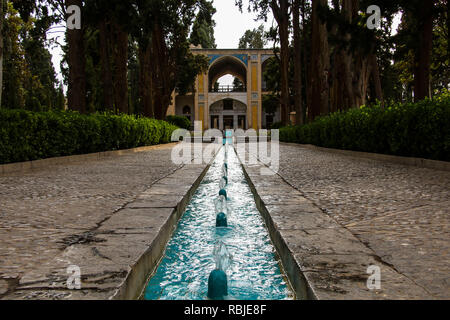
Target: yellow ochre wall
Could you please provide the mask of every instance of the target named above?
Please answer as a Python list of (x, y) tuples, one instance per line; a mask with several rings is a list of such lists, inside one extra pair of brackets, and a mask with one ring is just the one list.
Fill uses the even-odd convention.
[[(222, 49), (212, 49), (190, 48), (194, 54), (213, 55), (229, 56), (236, 55), (248, 55), (247, 70), (247, 86), (248, 90), (247, 95), (247, 127), (257, 130), (261, 128), (262, 118), (262, 100), (261, 83), (260, 79), (262, 70), (262, 55), (273, 55), (273, 50), (266, 49), (256, 50)], [(209, 113), (209, 94), (208, 73), (198, 74), (194, 96), (194, 100), (195, 120), (203, 122), (202, 129), (204, 130), (208, 129), (210, 124)]]

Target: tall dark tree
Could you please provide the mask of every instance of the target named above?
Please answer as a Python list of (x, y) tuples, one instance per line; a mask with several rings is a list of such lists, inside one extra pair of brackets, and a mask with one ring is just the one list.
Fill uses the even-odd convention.
[[(66, 35), (68, 47), (68, 64), (69, 68), (68, 85), (68, 105), (69, 109), (78, 111), (84, 114), (87, 110), (86, 105), (86, 66), (84, 37), (85, 25), (82, 23), (81, 29), (68, 29)], [(65, 6), (66, 8), (73, 5), (83, 8), (83, 0), (65, 0)], [(67, 21), (69, 17), (66, 13), (65, 20)]]
[(264, 25), (261, 25), (257, 28), (252, 29), (254, 30), (247, 30), (244, 34), (239, 40), (238, 48), (241, 49), (260, 49), (264, 48), (267, 44), (267, 39), (265, 35)]
[(433, 37), (433, 25), (435, 0), (428, 0), (426, 1), (421, 1), (413, 10), (415, 16), (415, 20), (418, 33), (418, 40), (415, 52), (414, 79), (414, 95), (415, 101), (419, 101), (431, 96), (430, 87), (430, 72)]
[(127, 77), (128, 73), (128, 55), (129, 33), (131, 17), (131, 7), (127, 3), (117, 0), (96, 0), (87, 2), (85, 11), (90, 29), (98, 30), (98, 42), (97, 46), (102, 66), (101, 71), (102, 75), (101, 80), (103, 88), (103, 102), (105, 107), (119, 113), (128, 113), (129, 109), (128, 100), (128, 81)]
[(201, 45), (203, 49), (204, 48), (217, 48), (214, 33), (215, 22), (213, 18), (214, 14), (217, 12), (214, 6), (212, 1), (205, 0), (201, 0), (199, 5), (200, 7), (192, 27), (192, 31), (190, 37), (190, 42), (195, 46)]
[[(257, 0), (250, 0), (248, 9), (258, 13), (258, 17), (263, 20), (267, 20), (267, 12), (271, 11), (277, 23), (278, 32), (280, 44), (280, 72), (281, 80), (280, 78), (281, 87), (280, 106), (282, 122), (287, 125), (289, 121), (290, 105), (289, 82), (289, 69), (290, 57), (289, 38), (290, 14), (291, 2), (288, 0), (265, 0), (261, 1)], [(242, 9), (243, 4), (242, 0), (235, 0), (236, 4)]]
[(171, 101), (172, 93), (175, 89), (182, 93), (190, 89), (197, 75), (208, 67), (206, 57), (192, 54), (189, 48), (188, 36), (196, 15), (203, 1), (199, 0), (187, 0), (183, 1), (167, 0), (156, 0), (148, 1), (142, 0), (137, 2), (135, 14), (137, 18), (133, 33), (135, 34), (140, 47), (141, 69), (149, 68), (149, 77), (142, 73), (142, 81), (147, 81), (149, 86), (143, 88), (143, 99), (152, 98), (148, 102), (151, 106), (155, 118), (164, 119)]
[(2, 104), (3, 82), (3, 41), (3, 34), (4, 14), (4, 0), (0, 0), (0, 109)]
[(3, 65), (4, 69), (2, 74), (5, 80), (2, 84), (7, 94), (2, 97), (2, 106), (9, 108), (24, 108), (36, 111), (60, 108), (65, 104), (61, 99), (61, 94), (52, 62), (51, 55), (47, 47), (50, 43), (46, 34), (54, 19), (45, 6), (33, 1), (8, 1), (6, 7), (6, 19), (2, 25), (5, 29), (4, 36), (5, 44), (3, 52), (5, 59)]
[(328, 8), (327, 0), (312, 0), (312, 40), (311, 65), (312, 69), (310, 75), (311, 77), (309, 85), (311, 86), (311, 105), (309, 111), (309, 119), (314, 119), (318, 116), (328, 114), (329, 110), (329, 73), (330, 69), (329, 50), (327, 26), (321, 13)]
[(290, 58), (289, 39), (289, 31), (290, 17), (289, 13), (290, 3), (288, 0), (283, 0), (275, 1), (273, 0), (269, 3), (278, 26), (280, 41), (280, 50), (281, 86), (280, 106), (282, 123), (287, 124), (289, 123), (290, 105), (289, 80), (289, 62)]
[(108, 110), (114, 111), (114, 95), (113, 79), (111, 61), (110, 57), (112, 49), (110, 26), (109, 22), (106, 17), (103, 17), (99, 23), (99, 38), (100, 52), (102, 71), (102, 76), (103, 98), (104, 107)]
[(113, 40), (115, 44), (114, 49), (114, 62), (115, 70), (113, 80), (114, 78), (114, 91), (115, 103), (117, 111), (121, 113), (129, 113), (128, 88), (128, 81), (127, 77), (128, 73), (128, 69), (127, 65), (128, 61), (128, 51), (129, 37), (128, 33), (125, 28), (124, 24), (119, 23), (116, 19), (113, 24), (113, 27), (115, 31), (114, 35)]
[(294, 55), (294, 97), (294, 103), (296, 115), (296, 124), (304, 124), (303, 96), (302, 92), (303, 88), (302, 77), (302, 41), (300, 23), (300, 18), (301, 0), (294, 0), (292, 9), (293, 29)]
[(139, 108), (144, 116), (150, 117), (154, 117), (154, 106), (152, 102), (152, 91), (153, 85), (152, 81), (151, 58), (151, 36), (154, 22), (151, 1), (145, 0), (134, 1), (135, 10), (131, 12), (134, 14), (131, 19), (132, 23), (131, 34), (137, 46), (137, 58), (139, 66), (139, 100), (140, 104)]

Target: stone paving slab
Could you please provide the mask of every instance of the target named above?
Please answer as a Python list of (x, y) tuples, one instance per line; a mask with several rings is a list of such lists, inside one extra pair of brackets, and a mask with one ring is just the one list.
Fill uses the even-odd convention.
[(381, 260), (424, 289), (430, 298), (443, 299), (450, 299), (450, 172), (399, 164), (388, 161), (371, 160), (322, 150), (310, 150), (302, 146), (281, 144), (280, 149), (280, 176), (351, 233), (368, 247), (372, 249)]
[[(273, 241), (282, 260), (284, 267), (297, 294), (297, 298), (321, 299), (434, 299), (433, 295), (420, 284), (400, 272), (391, 264), (380, 258), (379, 251), (367, 245), (350, 230), (338, 223), (332, 215), (304, 195), (304, 189), (297, 190), (291, 184), (287, 183), (282, 175), (261, 176), (260, 170), (264, 165), (243, 165), (249, 178), (258, 206), (264, 217)], [(378, 266), (381, 270), (382, 286), (380, 290), (369, 290), (367, 286), (369, 275), (367, 271), (368, 267), (373, 265)], [(319, 158), (317, 162), (310, 164), (319, 175), (323, 164)], [(292, 164), (300, 174), (302, 167), (296, 164)], [(296, 157), (292, 157), (289, 161), (295, 161)], [(369, 230), (367, 236), (373, 235)], [(321, 194), (315, 195), (320, 199)], [(342, 179), (349, 179), (346, 175)], [(360, 223), (361, 228), (365, 225)]]
[[(188, 165), (181, 167), (173, 165), (170, 160), (172, 145), (133, 155), (56, 167), (31, 172), (0, 177), (0, 213), (9, 218), (0, 220), (0, 299), (136, 299), (143, 287), (150, 272), (157, 264), (180, 216), (208, 165)], [(79, 266), (81, 273), (81, 290), (67, 290), (67, 267), (71, 265)]]

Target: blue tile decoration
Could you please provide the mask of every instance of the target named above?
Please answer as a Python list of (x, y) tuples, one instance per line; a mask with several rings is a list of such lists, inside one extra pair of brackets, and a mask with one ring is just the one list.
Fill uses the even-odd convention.
[(238, 59), (244, 63), (246, 65), (248, 65), (248, 55), (246, 54), (234, 54), (230, 55), (224, 54), (219, 54), (215, 55), (208, 55), (208, 56), (210, 59), (210, 65), (215, 61), (220, 58), (226, 56), (232, 56)]

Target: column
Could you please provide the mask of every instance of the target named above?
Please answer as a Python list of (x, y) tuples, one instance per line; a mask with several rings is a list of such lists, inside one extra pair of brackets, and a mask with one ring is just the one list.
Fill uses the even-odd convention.
[(260, 89), (259, 91), (260, 85), (258, 68), (260, 64), (259, 63), (258, 54), (251, 55), (251, 115), (252, 123), (251, 128), (257, 131), (260, 127), (259, 119), (260, 119), (259, 105)]

